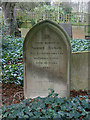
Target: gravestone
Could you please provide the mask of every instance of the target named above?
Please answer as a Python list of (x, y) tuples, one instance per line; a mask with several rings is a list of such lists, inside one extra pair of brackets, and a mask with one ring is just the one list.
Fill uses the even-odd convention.
[(48, 95), (48, 88), (52, 88), (53, 89), (62, 97), (69, 97), (70, 91), (70, 64), (71, 52), (71, 48), (68, 35), (66, 33), (59, 25), (55, 23), (48, 20), (45, 20), (37, 24), (32, 28), (30, 30), (27, 34), (24, 41), (23, 46), (24, 64), (24, 96), (28, 98), (31, 97), (31, 98), (39, 96), (44, 97)]
[(60, 27), (61, 25), (65, 31), (66, 31), (70, 38), (72, 38), (72, 24), (70, 23), (59, 23)]
[(21, 37), (25, 37), (27, 33), (29, 30), (29, 28), (21, 28)]
[(75, 39), (85, 39), (85, 35), (84, 26), (72, 26), (72, 38)]

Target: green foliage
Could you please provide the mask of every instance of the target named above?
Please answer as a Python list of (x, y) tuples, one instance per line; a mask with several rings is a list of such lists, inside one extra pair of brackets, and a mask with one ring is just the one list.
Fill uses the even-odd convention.
[(22, 62), (23, 56), (23, 51), (22, 53), (23, 49), (22, 51), (23, 48), (22, 47), (24, 38), (16, 38), (12, 36), (5, 36), (4, 38), (3, 36), (2, 45), (2, 64), (3, 62), (2, 67), (2, 78), (4, 83), (8, 83), (6, 82), (13, 83), (23, 85), (23, 66)]
[[(66, 22), (66, 20), (62, 20), (64, 21), (60, 20), (64, 18), (65, 19), (71, 20), (69, 19), (71, 19), (69, 14), (69, 16), (66, 17), (68, 18), (65, 17), (67, 13), (71, 12), (72, 9), (68, 7), (67, 8), (66, 10), (65, 7), (66, 9), (65, 5), (63, 6), (53, 6), (45, 4), (41, 5), (43, 4), (40, 4), (34, 7), (34, 8), (30, 10), (26, 9), (24, 11), (16, 10), (16, 15), (18, 26), (19, 27), (21, 28), (21, 24), (26, 21), (26, 24), (28, 20), (32, 25), (33, 27), (33, 23), (37, 24), (36, 23), (41, 21), (43, 19), (47, 19), (47, 18), (53, 21), (58, 21), (56, 20), (58, 15), (58, 18), (59, 16), (60, 21), (57, 22), (63, 21), (61, 22)], [(61, 18), (62, 14), (64, 16)]]
[[(57, 12), (58, 11), (58, 7), (47, 5), (43, 5), (45, 6), (38, 6), (34, 8), (34, 12), (47, 12), (48, 11), (53, 12)], [(61, 13), (62, 12), (62, 8), (60, 8)]]
[(2, 38), (2, 54), (3, 62), (6, 64), (10, 63), (15, 64), (16, 62), (20, 62), (20, 59), (23, 58), (23, 51), (22, 53), (23, 49), (23, 44), (24, 38), (22, 38), (16, 37), (18, 38), (11, 36), (6, 36)]
[(26, 11), (30, 11), (30, 10), (35, 8), (35, 7), (41, 3), (37, 2), (20, 2), (19, 4), (19, 2), (15, 4), (15, 8), (17, 9), (21, 9), (23, 11), (28, 10)]
[(54, 120), (52, 119), (69, 120), (79, 120), (80, 117), (82, 117), (82, 120), (89, 120), (88, 115), (89, 108), (88, 104), (89, 100), (88, 101), (88, 96), (84, 96), (83, 99), (84, 100), (79, 100), (79, 97), (67, 99), (65, 97), (63, 98), (59, 98), (56, 94), (58, 93), (54, 93), (54, 90), (52, 89), (48, 89), (51, 91), (48, 96), (43, 98), (39, 97), (32, 99), (31, 98), (29, 99), (24, 100), (18, 104), (6, 105), (5, 104), (2, 108), (2, 119), (4, 120), (13, 118), (16, 119), (21, 119), (19, 118), (24, 119), (47, 119)]
[[(8, 32), (9, 24), (5, 25), (7, 24), (4, 24), (4, 21), (2, 17), (2, 24), (1, 22), (2, 28), (2, 34), (3, 36), (6, 35), (7, 30)], [(8, 21), (8, 18), (5, 20)]]
[(71, 7), (70, 3), (69, 3), (65, 2), (67, 3), (62, 3), (62, 8), (64, 12), (65, 10), (65, 14), (70, 14), (72, 11), (72, 5)]
[(90, 40), (82, 39), (72, 39), (70, 40), (72, 48), (72, 52), (77, 52), (84, 51), (88, 51), (90, 48)]
[(8, 83), (15, 83), (17, 85), (22, 85), (23, 87), (23, 64), (19, 63), (21, 64), (14, 64), (8, 65), (4, 65), (2, 70), (3, 74), (2, 78), (3, 80), (3, 82)]
[[(2, 43), (2, 78), (4, 83), (8, 83), (6, 82), (13, 83), (23, 85), (23, 66), (22, 62), (23, 56), (23, 44), (24, 38), (19, 38), (18, 36), (18, 38), (11, 36), (5, 36), (4, 38), (3, 36)], [(84, 51), (86, 51), (90, 48), (87, 46), (90, 46), (90, 44), (88, 40), (82, 39), (76, 39), (78, 40), (71, 39), (72, 51), (73, 52)]]

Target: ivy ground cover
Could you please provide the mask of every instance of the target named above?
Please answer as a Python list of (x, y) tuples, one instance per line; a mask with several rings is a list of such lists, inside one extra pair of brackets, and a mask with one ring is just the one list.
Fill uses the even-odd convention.
[(1, 110), (2, 114), (2, 120), (12, 119), (15, 120), (23, 119), (26, 120), (44, 120), (42, 119), (49, 120), (54, 120), (52, 119), (59, 120), (89, 120), (89, 114), (88, 114), (90, 110), (89, 107), (89, 103), (88, 96), (73, 97), (69, 98), (70, 99), (62, 98), (58, 97), (58, 94), (54, 92), (54, 90), (53, 89), (49, 89), (50, 91), (48, 95), (48, 96), (43, 98), (39, 97), (32, 99), (26, 99), (24, 100), (18, 104), (6, 105), (3, 106)]

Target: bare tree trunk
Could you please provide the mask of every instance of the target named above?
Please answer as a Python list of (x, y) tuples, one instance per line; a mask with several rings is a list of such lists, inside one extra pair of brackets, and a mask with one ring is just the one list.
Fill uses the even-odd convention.
[(14, 34), (15, 36), (15, 33), (19, 34), (19, 32), (16, 19), (15, 12), (15, 3), (11, 2), (3, 2), (2, 5), (2, 11), (4, 20), (4, 24), (9, 27), (8, 28), (8, 29), (6, 33), (7, 34), (11, 35)]

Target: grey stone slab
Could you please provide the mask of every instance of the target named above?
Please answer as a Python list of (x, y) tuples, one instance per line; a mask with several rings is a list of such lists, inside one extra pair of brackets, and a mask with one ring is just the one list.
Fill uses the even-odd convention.
[(72, 24), (70, 23), (59, 23), (60, 27), (61, 25), (65, 31), (66, 31), (70, 38), (72, 38)]
[(27, 34), (24, 41), (23, 46), (24, 64), (24, 94), (27, 98), (31, 97), (31, 98), (39, 96), (44, 97), (48, 95), (48, 88), (52, 88), (53, 89), (62, 97), (69, 97), (70, 91), (70, 69), (71, 51), (71, 47), (70, 43), (69, 38), (66, 32), (57, 24), (48, 20), (45, 20), (35, 25)]
[(85, 30), (84, 26), (72, 26), (72, 38), (75, 39), (85, 39), (85, 31), (84, 28)]
[(89, 87), (90, 86), (89, 83), (89, 67), (90, 69), (89, 61), (89, 57), (88, 57), (90, 54), (90, 52), (88, 51), (84, 51), (82, 52), (73, 52), (72, 55), (72, 60), (71, 64), (72, 62), (71, 69), (71, 90), (75, 89), (76, 90), (81, 90), (79, 89), (86, 90), (90, 90)]

